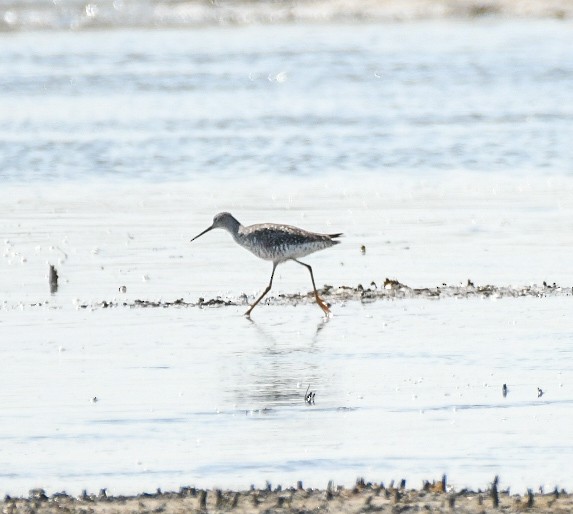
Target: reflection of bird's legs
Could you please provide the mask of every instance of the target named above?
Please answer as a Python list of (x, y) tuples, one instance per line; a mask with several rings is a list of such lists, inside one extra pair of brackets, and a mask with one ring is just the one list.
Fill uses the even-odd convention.
[(277, 266), (277, 263), (273, 263), (273, 267), (271, 276), (270, 281), (267, 287), (257, 300), (253, 303), (245, 314), (245, 316), (251, 317), (250, 316), (250, 314), (254, 308), (271, 289), (275, 270)]
[(291, 259), (294, 261), (304, 266), (309, 270), (314, 290), (315, 299), (320, 308), (321, 308), (327, 316), (331, 312), (328, 306), (324, 301), (318, 294), (313, 275), (313, 272), (311, 266), (296, 259)]

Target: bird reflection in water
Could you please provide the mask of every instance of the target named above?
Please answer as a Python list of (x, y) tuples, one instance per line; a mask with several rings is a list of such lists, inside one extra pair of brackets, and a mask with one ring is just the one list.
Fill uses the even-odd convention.
[(313, 400), (316, 385), (324, 383), (324, 379), (318, 358), (319, 354), (316, 343), (320, 334), (328, 322), (329, 318), (324, 318), (317, 326), (310, 340), (302, 337), (299, 342), (281, 340), (278, 332), (273, 330), (272, 326), (262, 326), (251, 319), (250, 324), (259, 336), (257, 340), (265, 342), (254, 357), (258, 361), (257, 365), (250, 367), (247, 376), (237, 384), (233, 392), (237, 397), (237, 403), (250, 406), (258, 410), (282, 406), (294, 406), (306, 402), (306, 396), (304, 387), (308, 384), (313, 384)]

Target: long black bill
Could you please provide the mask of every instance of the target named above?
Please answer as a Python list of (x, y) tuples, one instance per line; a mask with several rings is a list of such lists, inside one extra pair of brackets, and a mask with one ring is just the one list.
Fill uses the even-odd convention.
[(191, 242), (195, 240), (201, 236), (208, 232), (214, 228), (216, 228), (213, 226), (211, 226), (205, 230), (190, 240), (190, 242)]

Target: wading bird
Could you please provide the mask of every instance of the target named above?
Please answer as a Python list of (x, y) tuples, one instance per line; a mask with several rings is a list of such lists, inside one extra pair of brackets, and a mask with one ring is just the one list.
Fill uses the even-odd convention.
[(319, 295), (317, 291), (311, 266), (298, 260), (298, 259), (320, 250), (327, 248), (339, 243), (336, 239), (343, 234), (322, 234), (310, 232), (293, 226), (269, 223), (244, 226), (228, 212), (223, 212), (216, 215), (211, 226), (193, 238), (191, 242), (208, 232), (216, 228), (221, 228), (227, 230), (238, 244), (248, 250), (261, 259), (272, 261), (273, 265), (270, 281), (267, 287), (251, 306), (244, 315), (249, 316), (254, 308), (271, 289), (275, 270), (278, 264), (291, 260), (305, 266), (310, 272), (316, 302), (327, 316), (330, 312), (329, 307)]

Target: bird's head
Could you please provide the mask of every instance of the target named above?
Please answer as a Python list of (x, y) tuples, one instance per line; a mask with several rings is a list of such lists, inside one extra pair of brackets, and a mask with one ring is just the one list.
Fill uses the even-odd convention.
[(228, 212), (221, 212), (214, 217), (212, 225), (196, 236), (190, 240), (191, 242), (208, 232), (216, 228), (222, 228), (228, 231), (233, 234), (237, 232), (238, 228), (240, 227), (240, 223)]

